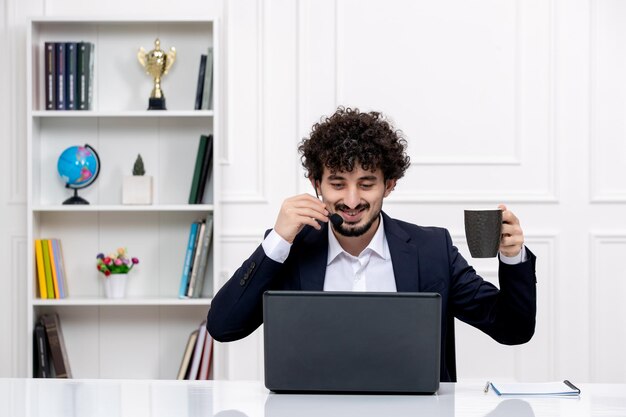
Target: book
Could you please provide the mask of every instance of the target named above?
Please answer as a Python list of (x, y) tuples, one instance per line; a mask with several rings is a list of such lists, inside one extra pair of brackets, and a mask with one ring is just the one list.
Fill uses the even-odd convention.
[(69, 295), (69, 290), (67, 282), (67, 278), (66, 269), (64, 261), (63, 251), (62, 247), (61, 240), (57, 240), (59, 257), (60, 259), (60, 264), (62, 279), (61, 279), (63, 287), (64, 293), (64, 298), (68, 297)]
[(208, 380), (210, 375), (212, 359), (213, 339), (207, 330), (205, 335), (205, 339), (200, 366), (198, 374), (198, 380)]
[(209, 47), (207, 52), (206, 67), (204, 79), (204, 84), (203, 88), (201, 109), (208, 110), (212, 108), (212, 99), (213, 77), (213, 48)]
[(198, 338), (194, 350), (192, 358), (191, 364), (188, 375), (188, 380), (197, 380), (199, 368), (207, 332), (206, 325), (206, 321), (203, 321), (200, 325), (198, 332)]
[(200, 260), (201, 250), (202, 245), (206, 228), (206, 224), (203, 220), (200, 224), (195, 243), (194, 248), (194, 252), (189, 281), (186, 291), (186, 297), (192, 297), (193, 293), (193, 287), (197, 278), (198, 269), (200, 264)]
[(48, 299), (55, 299), (54, 287), (51, 268), (48, 241), (47, 239), (41, 239), (42, 249), (45, 275), (46, 279), (46, 290)]
[(34, 363), (35, 366), (34, 377), (39, 378), (51, 378), (51, 371), (49, 353), (49, 346), (44, 325), (40, 322), (36, 322), (34, 330), (34, 355), (36, 359)]
[(68, 42), (65, 44), (66, 64), (65, 68), (66, 72), (65, 81), (65, 101), (66, 109), (71, 110), (76, 110), (78, 107), (77, 94), (77, 50), (78, 44), (74, 42)]
[(188, 339), (183, 356), (179, 370), (177, 376), (177, 380), (184, 380), (187, 374), (192, 355), (197, 339), (199, 331), (197, 328), (196, 330), (192, 331)]
[(93, 80), (94, 47), (94, 46), (91, 42), (79, 42), (77, 49), (77, 90), (78, 110), (90, 110), (92, 102)]
[(491, 386), (494, 392), (500, 396), (504, 395), (519, 396), (578, 396), (582, 392), (568, 380), (563, 381), (555, 382), (527, 383), (510, 383), (488, 382), (485, 391)]
[(61, 42), (55, 43), (56, 53), (55, 61), (56, 69), (56, 95), (55, 108), (58, 110), (66, 110), (65, 98), (66, 94), (65, 88), (66, 66), (66, 62), (65, 43)]
[(54, 290), (54, 298), (59, 300), (60, 296), (58, 282), (57, 271), (57, 267), (55, 261), (54, 253), (53, 248), (52, 239), (47, 239), (46, 242), (48, 246), (48, 253), (53, 286)]
[(44, 47), (44, 63), (45, 67), (44, 71), (45, 81), (45, 106), (46, 110), (54, 110), (56, 105), (56, 48), (54, 42), (45, 42)]
[(62, 257), (60, 249), (60, 239), (51, 239), (53, 258), (55, 268), (57, 284), (58, 292), (58, 298), (66, 298), (66, 284), (64, 268), (64, 262), (62, 262)]
[(202, 108), (202, 100), (204, 84), (204, 80), (205, 76), (207, 60), (207, 55), (202, 54), (200, 58), (200, 63), (199, 67), (197, 85), (195, 101), (194, 109), (199, 110)]
[(209, 214), (205, 222), (205, 232), (203, 236), (203, 240), (200, 247), (199, 263), (196, 278), (191, 289), (191, 297), (196, 298), (201, 296), (206, 274), (206, 268), (208, 261), (212, 239), (213, 220), (213, 216)]
[(42, 239), (35, 239), (35, 255), (36, 259), (37, 275), (39, 292), (39, 296), (42, 300), (47, 298), (47, 288), (45, 270), (43, 256)]
[(60, 322), (58, 315), (56, 313), (52, 314), (45, 314), (40, 317), (44, 325), (48, 339), (52, 361), (57, 379), (58, 378), (72, 378), (69, 361), (66, 350)]
[(213, 135), (208, 135), (206, 149), (204, 155), (200, 177), (198, 184), (198, 191), (196, 197), (196, 204), (202, 204), (204, 198), (204, 194), (208, 180), (210, 177), (212, 172), (213, 150)]
[(186, 292), (189, 281), (191, 269), (191, 264), (193, 256), (195, 243), (198, 230), (198, 223), (194, 221), (191, 225), (187, 247), (184, 261), (183, 268), (179, 290), (179, 298), (186, 298)]
[(194, 172), (192, 181), (188, 203), (191, 204), (195, 204), (196, 202), (198, 190), (198, 185), (200, 181), (201, 172), (207, 145), (208, 139), (207, 135), (201, 135), (199, 141), (197, 154), (194, 168)]

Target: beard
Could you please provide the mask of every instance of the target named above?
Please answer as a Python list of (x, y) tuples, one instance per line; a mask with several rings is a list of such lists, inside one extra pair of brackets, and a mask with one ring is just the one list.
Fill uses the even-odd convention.
[[(333, 226), (335, 230), (338, 233), (343, 236), (350, 237), (356, 237), (361, 236), (370, 230), (372, 226), (380, 216), (380, 209), (367, 222), (367, 223), (359, 227), (354, 228), (350, 228), (346, 227), (351, 225), (355, 223), (347, 223), (345, 222), (338, 226)], [(344, 205), (339, 205), (335, 207), (336, 211), (345, 210), (350, 209)], [(360, 205), (355, 209), (370, 209), (369, 203), (364, 205)]]

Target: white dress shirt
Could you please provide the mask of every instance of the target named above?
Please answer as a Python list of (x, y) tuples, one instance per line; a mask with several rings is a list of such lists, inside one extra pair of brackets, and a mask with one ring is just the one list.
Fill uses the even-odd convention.
[[(324, 283), (324, 291), (358, 291), (381, 292), (393, 292), (397, 291), (390, 253), (384, 229), (384, 223), (381, 215), (378, 228), (374, 236), (366, 248), (356, 257), (348, 253), (342, 248), (329, 225), (328, 230), (328, 239), (329, 243), (326, 272)], [(284, 239), (276, 232), (272, 230), (262, 243), (265, 254), (274, 261), (282, 263), (286, 260), (290, 252), (291, 244)], [(500, 260), (504, 263), (512, 265), (527, 261), (526, 249), (524, 245), (516, 257), (509, 257), (499, 254)]]

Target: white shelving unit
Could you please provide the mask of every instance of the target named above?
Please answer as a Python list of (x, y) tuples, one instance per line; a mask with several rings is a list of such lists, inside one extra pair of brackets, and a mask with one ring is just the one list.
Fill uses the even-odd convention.
[[(27, 36), (28, 124), (27, 140), (28, 166), (28, 253), (27, 346), (32, 349), (33, 324), (41, 313), (54, 312), (59, 314), (73, 376), (77, 378), (130, 378), (175, 379), (189, 335), (205, 317), (216, 287), (219, 255), (219, 217), (216, 186), (219, 182), (218, 164), (220, 124), (220, 51), (218, 22), (211, 19), (134, 19), (106, 20), (73, 18), (43, 18), (31, 20)], [(44, 89), (43, 46), (45, 41), (56, 42), (86, 41), (95, 43), (93, 109), (89, 111), (44, 111)], [(191, 221), (205, 218), (209, 213), (214, 215), (213, 241), (202, 298), (180, 300), (178, 292)], [(64, 186), (56, 170), (57, 158), (65, 148), (87, 143), (95, 148), (101, 159), (100, 175), (93, 185), (78, 192), (91, 203), (86, 206), (68, 206), (61, 203), (72, 194)], [(69, 298), (57, 300), (39, 299), (33, 241), (40, 238), (59, 238), (63, 246)], [(162, 81), (168, 111), (146, 111), (152, 82), (136, 59), (138, 48), (152, 49), (157, 36), (163, 49), (177, 48), (176, 62)], [(127, 247), (130, 255), (140, 258), (140, 263), (129, 275), (126, 298), (120, 300), (104, 299), (103, 277), (96, 269), (96, 254), (113, 252), (119, 246)], [(213, 171), (202, 205), (187, 205), (200, 134), (213, 134)], [(121, 205), (123, 176), (130, 175), (137, 153), (142, 155), (147, 175), (154, 176), (154, 204), (147, 206)], [(214, 68), (213, 110), (193, 110), (200, 57), (213, 46)], [(219, 374), (220, 348), (214, 351), (214, 370)], [(27, 370), (32, 375), (32, 352), (28, 352)]]

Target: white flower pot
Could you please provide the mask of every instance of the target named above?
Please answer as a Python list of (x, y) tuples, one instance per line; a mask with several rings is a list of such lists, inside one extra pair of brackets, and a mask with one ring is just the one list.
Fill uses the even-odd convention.
[(153, 177), (144, 175), (145, 176), (126, 176), (123, 180), (123, 188), (122, 203), (130, 205), (148, 205), (153, 203)]
[(110, 298), (115, 299), (125, 298), (127, 278), (127, 274), (112, 274), (104, 278), (104, 290), (106, 298)]

